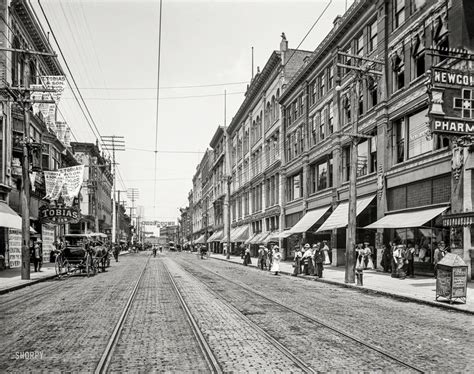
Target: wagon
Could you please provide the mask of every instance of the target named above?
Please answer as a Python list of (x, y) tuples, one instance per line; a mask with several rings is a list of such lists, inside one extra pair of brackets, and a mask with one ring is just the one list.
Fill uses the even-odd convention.
[(104, 247), (95, 245), (95, 242), (90, 234), (68, 234), (64, 236), (64, 245), (58, 249), (59, 254), (57, 256), (55, 262), (55, 268), (57, 276), (68, 275), (75, 273), (86, 273), (87, 276), (94, 275), (98, 272), (101, 264), (103, 269), (108, 258), (108, 250)]

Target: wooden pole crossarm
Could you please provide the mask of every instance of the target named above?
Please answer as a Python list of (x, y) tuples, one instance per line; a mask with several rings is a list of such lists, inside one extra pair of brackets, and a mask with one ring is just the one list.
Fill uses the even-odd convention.
[(361, 56), (359, 55), (350, 54), (345, 52), (336, 52), (340, 55), (355, 58), (367, 61), (373, 62), (379, 64), (384, 64), (384, 61), (370, 58)]
[(33, 55), (41, 55), (53, 57), (58, 57), (56, 53), (46, 52), (35, 51), (23, 49), (10, 48), (4, 47), (0, 47), (0, 51), (6, 51), (23, 53)]
[(352, 69), (364, 72), (368, 74), (372, 74), (382, 76), (383, 74), (382, 72), (377, 70), (369, 69), (368, 70), (360, 67), (349, 65), (344, 64), (340, 63), (335, 64), (339, 67), (345, 68)]

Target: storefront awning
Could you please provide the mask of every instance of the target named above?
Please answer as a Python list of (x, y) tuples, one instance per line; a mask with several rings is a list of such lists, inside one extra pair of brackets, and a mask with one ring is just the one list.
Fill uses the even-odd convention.
[[(349, 203), (348, 201), (340, 203), (337, 207), (324, 223), (320, 226), (317, 232), (331, 230), (337, 228), (342, 228), (347, 226), (348, 222)], [(370, 195), (372, 196), (362, 198), (358, 198), (356, 204), (357, 204), (356, 215), (359, 215), (370, 203), (374, 199), (375, 195)]]
[(285, 230), (277, 235), (279, 236), (277, 237), (282, 238), (286, 238), (294, 234), (295, 233), (291, 232), (291, 229), (287, 229), (289, 230)]
[[(235, 238), (235, 236), (241, 228), (239, 227), (237, 228), (231, 228), (230, 233), (230, 241), (233, 242), (233, 238)], [(222, 243), (226, 243), (228, 241), (227, 234), (228, 233), (224, 233), (222, 239), (219, 241)]]
[(293, 234), (306, 232), (328, 211), (330, 207), (327, 207), (318, 209), (307, 212), (289, 231)]
[(235, 238), (231, 236), (231, 240), (232, 238), (234, 242), (245, 242), (248, 238), (249, 240), (249, 231), (248, 226), (242, 226), (238, 233), (235, 234)]
[(251, 234), (247, 240), (245, 240), (244, 244), (251, 244), (254, 238), (258, 235), (260, 234), (252, 234), (252, 236)]
[(269, 233), (270, 232), (262, 232), (257, 234), (251, 239), (250, 244), (258, 244), (263, 243), (263, 241), (265, 238)]
[(195, 240), (194, 241), (195, 244), (204, 244), (206, 243), (205, 236), (204, 234), (202, 235)]
[(278, 243), (279, 241), (279, 232), (277, 231), (271, 231), (266, 237), (263, 242), (265, 244), (267, 244), (271, 242), (275, 242)]
[(440, 207), (399, 213), (389, 214), (375, 222), (365, 227), (365, 228), (369, 229), (388, 228), (410, 228), (422, 226), (426, 223), (445, 211), (449, 207), (445, 206), (446, 207)]
[(210, 236), (207, 241), (208, 243), (212, 242), (219, 241), (222, 239), (223, 235), (223, 230), (219, 230), (215, 232)]
[(5, 203), (4, 202), (0, 202), (0, 227), (4, 227), (22, 230), (22, 218), (12, 209)]

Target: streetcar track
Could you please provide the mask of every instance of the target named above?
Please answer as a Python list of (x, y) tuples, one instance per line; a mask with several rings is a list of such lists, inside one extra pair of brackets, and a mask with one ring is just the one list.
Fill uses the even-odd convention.
[(168, 268), (164, 262), (163, 264), (164, 268), (168, 276), (173, 287), (173, 289), (177, 296), (184, 311), (192, 331), (205, 358), (211, 372), (214, 373), (223, 373), (218, 361), (198, 325), (186, 303), (183, 296), (180, 291)]
[(294, 365), (305, 373), (316, 373), (317, 371), (303, 361), (289, 349), (281, 343), (270, 334), (259, 326), (248, 317), (239, 310), (228, 301), (224, 299), (207, 285), (203, 282), (191, 272), (181, 266), (175, 262), (182, 270), (186, 271), (189, 275), (195, 279), (202, 285), (214, 296), (218, 299), (222, 301), (232, 312), (242, 320), (248, 325), (249, 325), (262, 336), (276, 349), (292, 362)]
[[(205, 271), (209, 272), (239, 287), (243, 288), (247, 291), (256, 295), (278, 306), (302, 317), (313, 323), (324, 327), (344, 337), (354, 341), (361, 345), (374, 351), (398, 363), (407, 368), (420, 373), (424, 373), (425, 371), (392, 355), (383, 349), (367, 342), (355, 336), (316, 318), (303, 312), (299, 311), (269, 297), (264, 294), (252, 289), (246, 285), (228, 278), (220, 274), (206, 268), (201, 265), (198, 266)], [(230, 304), (231, 302), (226, 299), (207, 284), (201, 281), (202, 284), (213, 294), (220, 299), (225, 301)], [(186, 266), (184, 266), (180, 263), (180, 267), (197, 279), (201, 279)], [(230, 306), (241, 314), (245, 316), (243, 312), (232, 305)], [(194, 267), (196, 264), (192, 263)]]
[(106, 373), (110, 366), (114, 350), (117, 345), (122, 330), (124, 326), (125, 321), (129, 313), (134, 300), (138, 290), (140, 284), (142, 280), (148, 265), (151, 255), (149, 255), (145, 264), (140, 274), (121, 314), (118, 320), (110, 338), (95, 370), (94, 373)]

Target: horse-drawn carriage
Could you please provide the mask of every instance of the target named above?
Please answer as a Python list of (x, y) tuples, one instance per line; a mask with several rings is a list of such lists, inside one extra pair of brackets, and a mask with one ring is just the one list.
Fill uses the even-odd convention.
[(96, 238), (99, 237), (95, 234), (68, 234), (64, 236), (64, 241), (58, 251), (55, 262), (55, 268), (57, 276), (68, 275), (78, 272), (87, 274), (87, 276), (94, 275), (100, 270), (105, 271), (105, 268), (110, 265), (109, 250), (105, 244)]

